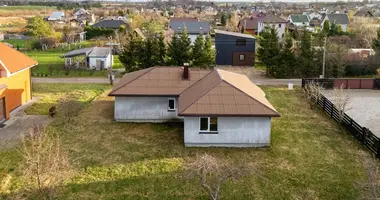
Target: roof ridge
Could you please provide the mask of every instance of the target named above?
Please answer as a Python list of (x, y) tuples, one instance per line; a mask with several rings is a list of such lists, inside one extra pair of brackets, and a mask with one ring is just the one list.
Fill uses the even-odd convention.
[(240, 89), (231, 83), (223, 79), (222, 80), (222, 81), (236, 89), (241, 92), (248, 97), (262, 105), (270, 110), (275, 112), (275, 113), (279, 115), (278, 111), (274, 109), (269, 107), (258, 100), (249, 95), (245, 92)]
[(149, 69), (150, 68), (146, 68), (150, 70), (147, 70), (147, 71), (143, 73), (131, 80), (124, 84), (123, 84), (117, 88), (113, 89), (110, 93), (110, 94), (115, 92), (121, 88), (134, 81), (142, 76), (146, 74), (152, 70), (156, 68), (157, 67), (152, 67)]
[(180, 93), (179, 96), (186, 91), (195, 84), (199, 82), (201, 80), (207, 76), (214, 71), (212, 70), (203, 77), (195, 82)]
[[(196, 99), (190, 104), (186, 107), (180, 111), (179, 112), (178, 114), (180, 114), (195, 103), (197, 101), (205, 95), (210, 91), (215, 88), (218, 84), (220, 84), (223, 80), (220, 75), (218, 71), (216, 70), (218, 69), (215, 69), (213, 70), (208, 74), (201, 79), (197, 81), (197, 82), (205, 78), (206, 78), (206, 76), (210, 75), (212, 72), (217, 71), (218, 75), (220, 79), (220, 81), (219, 81), (212, 87), (208, 90), (206, 91)], [(189, 86), (186, 90), (194, 85), (196, 83), (192, 84), (190, 87)], [(183, 93), (180, 93), (179, 96), (180, 98), (180, 95)]]

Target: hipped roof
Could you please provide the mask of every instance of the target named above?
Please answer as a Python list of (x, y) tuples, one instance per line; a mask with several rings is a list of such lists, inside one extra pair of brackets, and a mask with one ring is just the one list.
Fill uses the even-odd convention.
[(11, 74), (12, 74), (25, 69), (30, 68), (38, 64), (38, 62), (24, 54), (14, 49), (3, 43), (0, 43), (0, 66)]
[(280, 115), (265, 97), (265, 93), (257, 86), (250, 81), (245, 75), (238, 74), (218, 69), (212, 70), (208, 70), (190, 69), (190, 80), (182, 80), (183, 67), (154, 67), (126, 74), (110, 93), (110, 96), (178, 96), (178, 115), (183, 116), (264, 116), (275, 117)]

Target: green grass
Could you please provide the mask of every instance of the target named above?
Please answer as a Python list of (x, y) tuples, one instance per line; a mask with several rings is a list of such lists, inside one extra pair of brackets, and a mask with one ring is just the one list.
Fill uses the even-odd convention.
[(40, 10), (49, 9), (53, 7), (43, 6), (35, 6), (29, 5), (25, 5), (23, 6), (0, 6), (0, 11), (9, 11), (9, 12), (17, 10)]
[[(108, 72), (106, 71), (97, 71), (91, 72), (91, 70), (70, 70), (68, 75), (66, 75), (66, 70), (63, 70), (64, 64), (64, 59), (59, 57), (70, 51), (68, 50), (50, 50), (48, 51), (30, 51), (24, 52), (28, 55), (38, 61), (38, 66), (34, 67), (32, 71), (34, 76), (38, 76), (67, 77), (83, 77), (100, 76), (105, 77)], [(116, 55), (114, 58), (114, 69), (123, 68), (123, 66)], [(51, 66), (53, 70), (50, 73), (49, 66)]]
[(8, 39), (1, 41), (4, 42), (11, 44), (16, 48), (18, 47), (20, 48), (24, 48), (24, 47), (26, 40), (12, 39)]
[[(321, 111), (311, 110), (299, 89), (291, 91), (280, 88), (264, 88), (270, 101), (281, 114), (280, 118), (273, 118), (271, 144), (270, 148), (186, 148), (183, 144), (183, 129), (181, 124), (153, 124), (117, 123), (113, 121), (113, 98), (102, 95), (76, 117), (69, 128), (54, 120), (49, 128), (60, 135), (63, 143), (62, 149), (68, 153), (73, 167), (72, 176), (67, 179), (57, 199), (208, 199), (195, 178), (186, 178), (183, 165), (194, 160), (197, 154), (207, 153), (216, 157), (226, 159), (233, 163), (255, 166), (265, 178), (261, 178), (254, 173), (235, 181), (229, 181), (221, 188), (221, 199), (266, 199), (270, 200), (297, 199), (327, 199), (331, 200), (358, 199), (361, 191), (357, 184), (367, 179), (363, 159), (370, 156), (368, 151), (361, 147), (358, 142), (344, 132), (340, 127)], [(35, 95), (44, 95), (42, 99), (58, 99), (57, 94), (64, 94), (71, 91), (82, 91), (86, 99), (92, 99), (94, 91), (103, 91), (110, 88), (104, 85), (75, 85), (37, 84), (33, 89)], [(12, 161), (16, 169), (12, 170), (3, 167), (6, 175), (12, 177), (5, 193), (17, 193), (16, 188), (22, 188), (20, 168)], [(20, 158), (16, 156), (3, 157), (0, 150), (0, 163), (6, 162), (14, 157), (19, 162)]]

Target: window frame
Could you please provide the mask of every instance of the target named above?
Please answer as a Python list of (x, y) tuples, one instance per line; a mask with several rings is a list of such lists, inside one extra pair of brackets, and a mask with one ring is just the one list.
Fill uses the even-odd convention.
[(246, 46), (247, 44), (247, 40), (245, 39), (236, 39), (236, 46)]
[[(176, 110), (176, 99), (174, 98), (168, 98), (168, 106), (167, 111), (170, 112), (175, 112)], [(174, 108), (173, 109), (169, 107), (170, 101), (173, 100), (174, 104)]]
[[(239, 61), (245, 61), (245, 54), (239, 54)], [(241, 59), (241, 56), (243, 56), (243, 59)]]
[[(199, 117), (199, 134), (218, 134), (218, 117)], [(216, 118), (217, 131), (216, 129), (216, 131), (212, 131), (210, 130), (210, 126), (211, 118)], [(201, 130), (201, 120), (205, 118), (207, 118), (207, 130)]]

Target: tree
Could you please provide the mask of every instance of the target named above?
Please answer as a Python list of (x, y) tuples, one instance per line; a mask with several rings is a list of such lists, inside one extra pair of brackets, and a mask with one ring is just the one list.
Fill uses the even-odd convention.
[(120, 54), (119, 58), (125, 67), (126, 72), (130, 72), (135, 71), (140, 69), (141, 55), (143, 55), (142, 51), (143, 49), (143, 43), (140, 38), (139, 38), (135, 36), (131, 33), (129, 36), (129, 43), (124, 46), (123, 50)]
[(226, 26), (227, 22), (227, 20), (225, 15), (224, 12), (221, 16), (221, 24), (222, 26)]
[(260, 60), (263, 64), (267, 66), (266, 76), (272, 76), (273, 74), (273, 68), (277, 65), (278, 57), (278, 56), (280, 52), (279, 40), (278, 42), (277, 32), (276, 28), (273, 26), (266, 26), (260, 34), (261, 34), (258, 41), (259, 47), (257, 51), (257, 55)]
[(241, 33), (244, 33), (245, 31), (245, 27), (243, 25), (241, 28)]
[(380, 28), (378, 28), (377, 31), (377, 36), (374, 40), (373, 38), (372, 44), (372, 47), (375, 51), (377, 55), (380, 55)]
[(206, 154), (201, 156), (197, 156), (197, 158), (194, 162), (187, 165), (186, 167), (187, 171), (187, 175), (191, 175), (195, 174), (200, 180), (200, 184), (203, 189), (208, 195), (211, 200), (215, 200), (219, 199), (219, 195), (221, 187), (227, 180), (232, 179), (238, 179), (250, 173), (250, 167), (246, 167), (249, 165), (241, 166), (237, 166), (232, 164), (227, 161), (218, 159)]
[(330, 31), (330, 24), (328, 20), (326, 20), (323, 24), (323, 30), (325, 33), (329, 33)]
[(334, 88), (333, 91), (333, 102), (335, 106), (335, 107), (339, 112), (339, 123), (341, 123), (344, 117), (345, 113), (351, 109), (353, 108), (350, 105), (352, 99), (350, 95), (350, 90), (344, 88), (344, 87), (343, 83), (339, 88)]
[(310, 82), (306, 84), (303, 90), (304, 90), (306, 97), (309, 101), (310, 106), (311, 110), (312, 108), (313, 110), (319, 101), (322, 95), (322, 91), (323, 89), (318, 83), (312, 82)]
[(144, 52), (140, 55), (141, 57), (141, 61), (139, 64), (139, 68), (142, 69), (151, 67), (155, 66), (158, 58), (158, 45), (156, 41), (155, 41), (156, 39), (151, 36), (150, 36), (146, 38), (145, 42), (143, 42), (143, 47), (142, 52)]
[(55, 37), (56, 35), (55, 31), (54, 30), (47, 21), (46, 21), (40, 16), (34, 16), (30, 21), (27, 27), (25, 28), (27, 28), (26, 33), (37, 38), (48, 37)]
[(204, 40), (202, 32), (200, 35), (198, 35), (195, 41), (193, 46), (192, 47), (192, 62), (193, 66), (195, 66), (199, 67), (203, 65), (203, 58), (205, 57), (204, 46)]
[(205, 40), (203, 49), (204, 53), (203, 54), (204, 56), (202, 58), (203, 66), (208, 67), (214, 66), (215, 64), (215, 51), (212, 46), (213, 46), (213, 44), (210, 36), (208, 35), (207, 35)]
[(315, 75), (316, 73), (315, 64), (313, 59), (314, 57), (314, 52), (311, 45), (311, 35), (308, 31), (304, 30), (303, 33), (299, 49), (299, 54), (298, 58), (299, 62), (298, 68), (300, 78), (301, 77), (311, 77)]
[(165, 40), (163, 32), (161, 32), (159, 37), (158, 38), (157, 42), (158, 48), (158, 53), (157, 64), (161, 66), (164, 66), (166, 63), (167, 50), (165, 42)]
[(180, 43), (178, 35), (174, 33), (171, 39), (171, 41), (168, 46), (168, 50), (169, 60), (168, 64), (171, 65), (177, 65), (180, 55), (181, 57), (181, 52), (179, 52), (179, 47)]
[(171, 60), (170, 64), (182, 66), (185, 63), (189, 63), (191, 59), (191, 53), (190, 55), (191, 45), (191, 41), (189, 38), (186, 28), (184, 28), (184, 29), (180, 36), (176, 34), (173, 35), (172, 40), (169, 46), (169, 56), (171, 57), (170, 61)]
[(274, 77), (279, 78), (285, 78), (294, 77), (295, 73), (295, 67), (297, 63), (297, 61), (295, 55), (293, 51), (293, 40), (289, 33), (285, 33), (284, 42), (281, 50), (279, 56), (279, 61), (278, 65), (274, 70)]
[(327, 52), (326, 71), (326, 75), (329, 77), (334, 77), (338, 78), (344, 76), (345, 74), (345, 65), (346, 67), (345, 57), (347, 54), (348, 49), (347, 49), (345, 45), (337, 43), (330, 43), (327, 47)]

